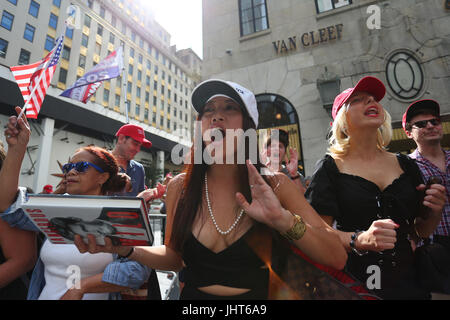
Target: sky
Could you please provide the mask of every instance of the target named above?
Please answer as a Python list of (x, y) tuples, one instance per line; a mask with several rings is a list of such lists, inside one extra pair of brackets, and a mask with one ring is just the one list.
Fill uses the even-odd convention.
[(202, 32), (202, 0), (147, 0), (156, 20), (165, 29), (171, 34), (171, 45), (176, 45), (178, 49), (192, 48), (199, 57), (203, 59)]

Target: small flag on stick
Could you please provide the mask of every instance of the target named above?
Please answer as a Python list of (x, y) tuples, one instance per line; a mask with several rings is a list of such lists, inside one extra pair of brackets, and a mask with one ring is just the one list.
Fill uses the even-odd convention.
[(57, 39), (55, 47), (52, 50), (45, 58), (35, 64), (15, 66), (10, 68), (22, 94), (25, 102), (22, 113), (19, 117), (21, 117), (24, 112), (26, 112), (26, 117), (36, 119), (39, 113), (46, 94), (46, 92), (50, 84), (59, 60), (61, 53), (63, 44), (64, 35)]
[(75, 82), (70, 88), (64, 91), (61, 95), (62, 96), (86, 103), (91, 96), (95, 93), (97, 89), (101, 86), (102, 82), (120, 76), (123, 65), (123, 48), (121, 47), (113, 52), (82, 77)]

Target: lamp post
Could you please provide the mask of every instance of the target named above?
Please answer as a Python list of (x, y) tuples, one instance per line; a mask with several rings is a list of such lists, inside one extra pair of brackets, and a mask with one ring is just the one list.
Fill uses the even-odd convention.
[(327, 67), (325, 67), (325, 72), (317, 80), (317, 87), (319, 91), (320, 96), (323, 107), (331, 118), (331, 112), (333, 103), (335, 98), (340, 92), (340, 86), (341, 82), (340, 78), (336, 75), (332, 73), (328, 72)]

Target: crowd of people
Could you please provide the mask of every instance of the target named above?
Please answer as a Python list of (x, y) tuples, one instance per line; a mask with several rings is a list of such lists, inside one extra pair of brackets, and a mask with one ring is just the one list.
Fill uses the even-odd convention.
[[(298, 154), (289, 145), (289, 134), (282, 130), (267, 140), (256, 162), (250, 161), (249, 137), (217, 140), (205, 139), (207, 130), (218, 130), (226, 135), (227, 130), (244, 131), (258, 129), (258, 110), (254, 93), (238, 84), (221, 80), (206, 80), (194, 88), (191, 101), (201, 125), (201, 150), (197, 150), (194, 143), (182, 174), (166, 177), (166, 183), (146, 190), (143, 166), (133, 159), (142, 146), (151, 147), (141, 127), (129, 123), (118, 130), (115, 148), (111, 152), (95, 146), (78, 149), (63, 168), (64, 176), (62, 187), (56, 192), (74, 195), (124, 195), (141, 197), (147, 202), (164, 196), (164, 209), (167, 216), (164, 246), (118, 246), (106, 237), (102, 246), (90, 234), (86, 243), (80, 235), (75, 235), (74, 244), (62, 245), (45, 240), (37, 255), (36, 229), (21, 208), (27, 200), (27, 190), (18, 184), (21, 165), (30, 136), (30, 129), (25, 117), (11, 116), (5, 130), (7, 153), (1, 152), (0, 190), (0, 247), (0, 299), (19, 297), (2, 293), (9, 291), (23, 294), (25, 287), (19, 277), (34, 267), (27, 293), (29, 299), (121, 299), (125, 292), (141, 288), (150, 278), (154, 269), (180, 272), (183, 283), (180, 299), (218, 300), (223, 299), (269, 299), (275, 264), (283, 263), (287, 256), (285, 248), (296, 248), (318, 265), (345, 272), (366, 285), (370, 274), (366, 271), (372, 266), (379, 268), (381, 278), (377, 286), (368, 289), (381, 299), (429, 299), (436, 288), (425, 285), (426, 275), (414, 255), (421, 247), (439, 243), (450, 260), (449, 153), (440, 146), (443, 133), (439, 104), (433, 100), (421, 100), (410, 105), (403, 116), (403, 127), (407, 136), (415, 141), (418, 149), (409, 156), (390, 153), (387, 149), (392, 137), (391, 117), (381, 103), (386, 91), (382, 81), (373, 77), (363, 77), (355, 87), (344, 91), (335, 98), (332, 111), (333, 121), (327, 154), (319, 161), (312, 177), (304, 178), (298, 170)], [(204, 154), (205, 150), (219, 151), (223, 160), (233, 158), (233, 163), (221, 161), (212, 163), (194, 161), (196, 152)], [(82, 271), (80, 286), (67, 287), (67, 267), (71, 265), (79, 265)], [(450, 274), (442, 272), (440, 292), (450, 293)], [(238, 152), (244, 150), (246, 163), (238, 163)], [(450, 271), (450, 263), (438, 268)], [(266, 247), (258, 245), (267, 241), (273, 245)], [(260, 174), (268, 168), (272, 174)]]

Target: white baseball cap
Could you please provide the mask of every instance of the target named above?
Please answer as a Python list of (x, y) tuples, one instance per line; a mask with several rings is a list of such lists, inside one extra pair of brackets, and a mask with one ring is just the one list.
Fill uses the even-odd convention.
[(255, 95), (249, 90), (236, 83), (217, 79), (210, 79), (199, 84), (192, 92), (191, 101), (194, 108), (197, 112), (201, 113), (208, 100), (215, 96), (224, 96), (229, 97), (245, 107), (249, 115), (253, 121), (256, 127), (258, 127), (258, 121), (259, 115)]

